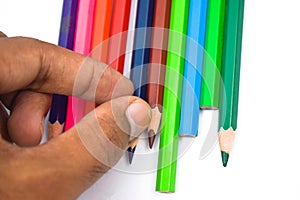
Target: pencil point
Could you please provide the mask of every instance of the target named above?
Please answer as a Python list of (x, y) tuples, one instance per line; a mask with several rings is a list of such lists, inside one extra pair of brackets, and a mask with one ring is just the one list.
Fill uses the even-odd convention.
[(128, 151), (129, 160), (129, 164), (132, 164), (134, 154), (136, 147), (135, 145), (135, 147), (131, 148), (133, 147), (129, 147), (127, 151)]
[(155, 132), (152, 130), (151, 129), (148, 133), (149, 146), (151, 150), (153, 147), (153, 146), (155, 139)]
[(235, 132), (231, 126), (229, 129), (225, 130), (222, 127), (220, 130), (218, 137), (219, 137), (219, 141), (221, 153), (223, 165), (225, 168), (227, 165), (227, 163), (229, 158), (229, 154), (231, 151), (233, 145), (235, 134)]
[(222, 161), (224, 167), (226, 167), (228, 162), (229, 156), (229, 154), (223, 151), (221, 151)]

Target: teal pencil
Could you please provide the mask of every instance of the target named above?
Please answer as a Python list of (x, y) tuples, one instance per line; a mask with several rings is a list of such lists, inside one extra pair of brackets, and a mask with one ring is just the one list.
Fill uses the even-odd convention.
[(241, 61), (242, 37), (243, 27), (244, 5), (244, 0), (226, 0), (226, 13), (225, 24), (224, 41), (223, 52), (222, 69), (221, 73), (224, 85), (224, 89), (221, 89), (220, 98), (220, 106), (219, 131), (219, 142), (221, 151), (223, 166), (226, 167), (229, 158), (229, 154), (232, 148), (234, 138), (237, 125), (238, 106), (239, 86), (240, 69)]

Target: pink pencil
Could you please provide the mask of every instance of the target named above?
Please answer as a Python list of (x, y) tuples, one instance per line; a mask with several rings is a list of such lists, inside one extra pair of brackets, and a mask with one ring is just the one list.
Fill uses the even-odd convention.
[[(87, 56), (90, 52), (91, 47), (92, 31), (94, 15), (95, 1), (97, 0), (79, 0), (78, 5), (76, 28), (74, 40), (74, 51), (83, 55)], [(85, 112), (85, 101), (81, 99), (74, 97), (69, 97), (68, 100), (67, 114), (66, 121), (65, 130), (69, 129), (75, 124), (84, 116)]]

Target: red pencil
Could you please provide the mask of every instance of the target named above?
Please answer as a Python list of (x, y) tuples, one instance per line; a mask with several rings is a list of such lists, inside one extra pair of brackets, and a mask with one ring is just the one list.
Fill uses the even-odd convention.
[(154, 16), (153, 23), (152, 44), (152, 48), (150, 54), (150, 61), (148, 74), (147, 97), (148, 102), (152, 108), (152, 117), (153, 119), (148, 129), (149, 141), (149, 145), (151, 149), (155, 139), (155, 135), (157, 134), (160, 122), (161, 115), (162, 109), (163, 95), (164, 87), (163, 87), (165, 76), (165, 71), (166, 59), (168, 44), (168, 31), (170, 19), (171, 0), (157, 0), (155, 6)]
[(115, 0), (114, 2), (110, 34), (109, 47), (108, 52), (107, 61), (109, 65), (121, 73), (123, 73), (125, 57), (126, 46), (127, 38), (127, 34), (130, 14), (131, 0)]
[[(106, 56), (107, 58), (107, 40), (109, 37), (110, 27), (112, 12), (112, 8), (113, 0), (96, 0), (95, 9), (93, 28), (92, 34), (91, 49), (91, 56), (92, 58), (100, 61), (106, 63), (107, 61)], [(94, 109), (96, 105), (95, 104), (94, 102), (86, 102), (85, 105), (85, 114), (89, 113), (90, 111)]]

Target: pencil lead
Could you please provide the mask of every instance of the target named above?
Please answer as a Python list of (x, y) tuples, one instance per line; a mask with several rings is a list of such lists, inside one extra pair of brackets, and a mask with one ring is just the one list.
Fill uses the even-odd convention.
[(154, 130), (149, 130), (148, 134), (149, 146), (151, 150), (153, 147), (153, 146), (155, 139), (155, 135), (156, 137)]
[(228, 162), (229, 156), (229, 154), (223, 151), (221, 151), (222, 161), (224, 167), (226, 167)]
[(136, 145), (135, 147), (131, 148), (133, 147), (129, 147), (127, 151), (128, 151), (129, 160), (129, 164), (132, 164), (134, 153), (136, 149)]
[(133, 159), (133, 158), (136, 148), (138, 142), (138, 138), (133, 139), (130, 143), (129, 146), (129, 148), (127, 149), (129, 160), (129, 164), (131, 164)]

